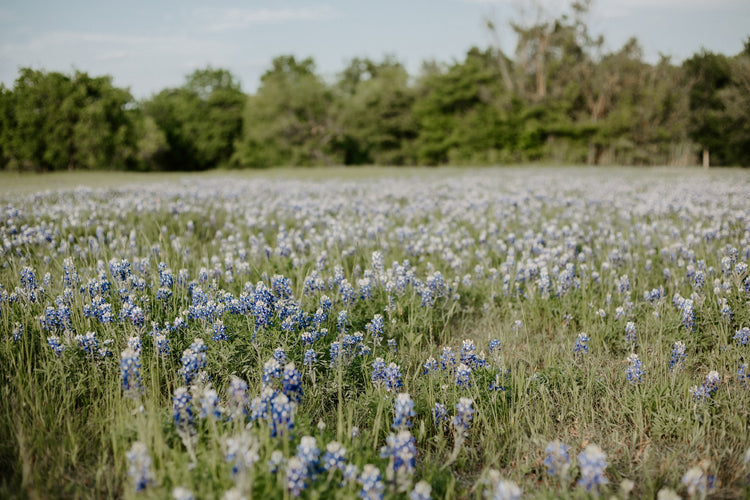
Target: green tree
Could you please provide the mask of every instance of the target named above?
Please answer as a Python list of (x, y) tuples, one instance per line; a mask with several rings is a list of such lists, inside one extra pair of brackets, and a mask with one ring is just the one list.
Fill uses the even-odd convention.
[(706, 160), (710, 154), (710, 163), (719, 165), (726, 164), (731, 158), (726, 138), (730, 131), (731, 124), (727, 122), (725, 103), (721, 97), (722, 92), (731, 85), (732, 80), (730, 60), (725, 56), (704, 50), (683, 62), (683, 66), (688, 80), (687, 84), (691, 117), (691, 122), (689, 131), (691, 138), (703, 148), (703, 155)]
[(355, 164), (372, 163), (384, 165), (399, 165), (412, 164), (416, 161), (411, 146), (417, 134), (417, 125), (413, 115), (412, 108), (416, 94), (409, 84), (409, 76), (402, 64), (387, 56), (382, 62), (376, 63), (368, 59), (354, 59), (341, 74), (337, 86), (342, 95), (338, 118), (340, 134), (337, 140), (337, 148), (343, 150), (344, 164)]
[(315, 74), (315, 65), (311, 57), (298, 61), (293, 55), (275, 57), (270, 68), (261, 78), (261, 84), (256, 94), (248, 98), (244, 115), (242, 137), (236, 142), (236, 151), (232, 163), (237, 166), (266, 167), (278, 165), (321, 165), (340, 164), (343, 158), (334, 146), (337, 133), (331, 109), (334, 100), (333, 91)]
[(132, 167), (135, 159), (134, 115), (130, 110), (133, 104), (132, 95), (126, 90), (114, 87), (109, 76), (91, 78), (87, 73), (78, 72), (72, 77), (56, 72), (47, 73), (23, 67), (11, 93), (4, 98), (3, 155), (7, 158), (8, 166), (13, 169), (36, 170), (59, 170), (80, 168), (93, 169), (111, 168), (119, 169)]
[(159, 168), (167, 170), (202, 170), (227, 164), (234, 151), (234, 144), (240, 134), (242, 126), (242, 112), (246, 98), (232, 74), (226, 70), (209, 68), (197, 70), (189, 75), (184, 86), (176, 89), (165, 89), (142, 104), (143, 111), (163, 132), (167, 147), (154, 146), (153, 140), (159, 140), (149, 125), (144, 123), (143, 132), (149, 135), (146, 143), (150, 143), (152, 151), (146, 155), (158, 164)]

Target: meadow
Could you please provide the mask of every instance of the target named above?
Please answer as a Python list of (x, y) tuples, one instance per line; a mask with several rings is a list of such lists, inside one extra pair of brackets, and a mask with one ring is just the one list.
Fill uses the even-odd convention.
[(370, 168), (185, 175), (76, 174), (41, 177), (2, 175), (0, 185), (0, 498), (410, 498), (733, 498), (750, 497), (750, 176), (743, 170), (600, 168), (374, 169)]

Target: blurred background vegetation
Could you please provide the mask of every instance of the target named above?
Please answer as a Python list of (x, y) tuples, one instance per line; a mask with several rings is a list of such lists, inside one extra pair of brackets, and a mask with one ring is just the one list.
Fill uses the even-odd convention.
[[(377, 164), (382, 165), (474, 165), (536, 162), (555, 164), (688, 165), (711, 161), (711, 165), (750, 165), (750, 37), (739, 54), (725, 55), (702, 51), (677, 65), (664, 55), (657, 63), (646, 62), (636, 38), (614, 51), (606, 50), (603, 37), (591, 35), (586, 22), (587, 2), (573, 3), (572, 14), (525, 23), (510, 22), (518, 41), (513, 54), (505, 53), (499, 45), (470, 49), (463, 60), (449, 62), (425, 61), (419, 74), (411, 76), (396, 58), (389, 56), (379, 61), (355, 57), (331, 82), (318, 75), (314, 61), (285, 54), (274, 59), (254, 94), (244, 94), (236, 77), (225, 69), (208, 67), (189, 74), (183, 87), (166, 89), (141, 102), (134, 99), (127, 88), (114, 87), (111, 76), (91, 76), (80, 71), (72, 75), (22, 68), (12, 88), (0, 87), (0, 168), (13, 171), (111, 170), (173, 171), (252, 167)], [(486, 28), (497, 36), (498, 28), (488, 19)]]

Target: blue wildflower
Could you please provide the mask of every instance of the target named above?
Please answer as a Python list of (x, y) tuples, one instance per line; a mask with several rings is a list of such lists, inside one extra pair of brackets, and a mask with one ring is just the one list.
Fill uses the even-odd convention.
[(303, 394), (303, 390), (301, 384), (301, 373), (296, 368), (293, 362), (287, 364), (284, 368), (282, 378), (282, 390), (292, 402), (298, 403), (301, 401)]
[(473, 419), (474, 410), (472, 406), (473, 404), (473, 400), (469, 398), (460, 398), (459, 402), (455, 406), (456, 411), (452, 423), (454, 429), (459, 435), (463, 436), (467, 435), (470, 424)]
[(417, 415), (414, 410), (414, 402), (408, 393), (399, 393), (394, 402), (394, 417), (392, 427), (395, 431), (404, 428), (410, 428), (412, 425), (411, 418)]
[(442, 404), (436, 402), (432, 410), (433, 424), (440, 429), (443, 429), (448, 423), (450, 419), (447, 408)]
[(573, 351), (574, 351), (574, 354), (578, 355), (589, 354), (589, 348), (588, 343), (591, 339), (584, 333), (579, 333), (576, 340)]
[(346, 455), (346, 450), (338, 441), (332, 441), (327, 444), (325, 453), (322, 458), (322, 466), (325, 471), (338, 470), (343, 471), (346, 464), (345, 453)]
[(312, 368), (315, 364), (317, 360), (317, 356), (315, 351), (313, 349), (309, 349), (305, 351), (304, 356), (303, 364), (308, 367)]
[(749, 344), (750, 340), (750, 328), (744, 327), (738, 330), (737, 330), (733, 338), (735, 340), (740, 344), (744, 346)]
[(380, 500), (384, 497), (385, 486), (382, 482), (379, 469), (375, 466), (371, 464), (366, 464), (364, 467), (362, 472), (358, 479), (361, 487), (358, 497), (367, 500)]
[(680, 341), (676, 341), (674, 345), (672, 351), (672, 356), (669, 365), (670, 370), (674, 368), (680, 369), (683, 365), (686, 358), (686, 347), (684, 343)]
[(224, 325), (222, 320), (217, 320), (213, 326), (213, 332), (212, 341), (224, 341), (228, 339), (226, 332), (226, 328)]
[(630, 384), (639, 384), (642, 380), (642, 376), (644, 372), (642, 367), (642, 363), (639, 359), (637, 354), (633, 353), (627, 359), (628, 363), (628, 367), (626, 370), (626, 378)]
[(434, 357), (430, 356), (427, 360), (423, 365), (424, 370), (424, 374), (428, 374), (431, 372), (437, 371), (438, 369), (438, 364)]
[(543, 463), (547, 468), (547, 473), (553, 476), (557, 476), (563, 479), (567, 478), (567, 474), (570, 467), (569, 446), (566, 445), (558, 440), (556, 440), (549, 443), (545, 450), (547, 455)]
[(409, 430), (403, 429), (396, 434), (391, 433), (386, 439), (386, 445), (381, 448), (381, 458), (389, 458), (393, 472), (400, 476), (411, 476), (414, 472), (417, 452), (416, 445), (416, 441)]
[(467, 389), (471, 387), (471, 382), (470, 377), (472, 372), (470, 367), (461, 362), (458, 367), (456, 371), (456, 385), (460, 388)]
[(128, 462), (128, 474), (133, 482), (135, 487), (135, 491), (139, 492), (145, 489), (154, 479), (153, 474), (151, 469), (152, 465), (152, 461), (149, 455), (146, 445), (138, 441), (133, 443), (130, 449), (126, 454)]
[(175, 390), (173, 401), (173, 419), (176, 427), (179, 432), (186, 432), (192, 427), (193, 421), (192, 397), (189, 391), (186, 387), (180, 387)]
[(604, 471), (607, 465), (606, 458), (606, 453), (603, 452), (600, 447), (595, 444), (589, 444), (578, 456), (578, 463), (582, 477), (578, 481), (579, 485), (584, 487), (587, 492), (595, 492), (599, 485), (607, 484), (608, 480), (604, 475)]

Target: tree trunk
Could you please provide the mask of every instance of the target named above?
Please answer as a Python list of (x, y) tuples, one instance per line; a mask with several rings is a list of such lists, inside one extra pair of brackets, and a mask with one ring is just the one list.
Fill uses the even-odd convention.
[(705, 169), (709, 169), (710, 164), (709, 150), (706, 148), (703, 149), (702, 160), (702, 164)]

